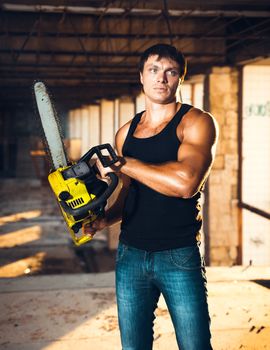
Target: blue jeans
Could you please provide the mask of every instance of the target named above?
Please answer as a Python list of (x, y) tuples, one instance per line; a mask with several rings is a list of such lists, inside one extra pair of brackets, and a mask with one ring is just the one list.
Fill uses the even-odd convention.
[(123, 350), (152, 350), (153, 338), (153, 322), (155, 318), (154, 312), (156, 308), (160, 294), (162, 293), (166, 302), (175, 330), (178, 345), (181, 350), (208, 350), (212, 349), (210, 342), (210, 321), (207, 302), (207, 296), (205, 272), (198, 246), (194, 246), (155, 252), (149, 252), (128, 246), (120, 242), (118, 247), (116, 261), (116, 289), (119, 325)]

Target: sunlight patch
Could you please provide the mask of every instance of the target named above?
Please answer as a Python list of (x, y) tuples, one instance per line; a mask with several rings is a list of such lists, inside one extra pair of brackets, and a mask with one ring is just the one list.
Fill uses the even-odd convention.
[(34, 210), (30, 211), (22, 212), (5, 216), (0, 217), (0, 226), (1, 226), (8, 223), (21, 221), (22, 220), (26, 220), (38, 217), (41, 215), (41, 210)]
[(18, 230), (7, 233), (0, 236), (0, 248), (11, 248), (17, 246), (24, 245), (30, 242), (32, 242), (40, 239), (41, 237), (41, 233), (42, 231), (40, 226), (38, 225), (34, 225), (36, 226), (33, 226)]

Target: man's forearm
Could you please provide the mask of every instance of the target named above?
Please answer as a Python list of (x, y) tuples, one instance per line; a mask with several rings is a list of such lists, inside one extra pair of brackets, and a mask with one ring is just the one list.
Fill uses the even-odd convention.
[(113, 206), (107, 210), (105, 214), (105, 217), (107, 226), (111, 226), (121, 221), (122, 217), (122, 209), (119, 208), (119, 206)]
[(190, 197), (196, 193), (192, 188), (192, 175), (185, 167), (181, 162), (168, 162), (161, 164), (153, 164), (145, 163), (133, 158), (125, 157), (120, 169), (121, 173), (125, 174), (134, 179), (155, 190), (156, 191), (168, 196), (179, 197), (185, 198)]
[(122, 179), (121, 188), (118, 194), (116, 199), (110, 208), (107, 209), (105, 213), (105, 218), (107, 226), (110, 226), (115, 224), (122, 220), (122, 213), (125, 201), (128, 191), (128, 186), (129, 185), (125, 186), (127, 183), (127, 179)]

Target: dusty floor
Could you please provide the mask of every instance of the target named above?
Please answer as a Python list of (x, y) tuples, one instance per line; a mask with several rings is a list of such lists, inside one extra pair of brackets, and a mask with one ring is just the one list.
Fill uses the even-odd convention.
[(55, 274), (89, 272), (101, 272), (112, 271), (114, 268), (114, 262), (115, 252), (108, 250), (105, 235), (99, 234), (97, 239), (89, 244), (76, 248), (73, 244), (70, 238), (56, 202), (48, 186), (40, 186), (39, 181), (28, 181), (22, 180), (18, 183), (13, 180), (7, 180), (2, 182), (0, 190), (0, 197), (5, 204), (1, 206), (0, 213), (0, 247), (1, 251), (0, 260), (0, 277), (12, 277), (21, 276), (25, 274), (32, 275)]
[[(81, 350), (121, 349), (120, 345), (114, 287), (114, 253), (107, 250), (103, 234), (82, 253), (74, 250), (55, 202), (48, 188), (40, 186), (39, 182), (33, 182), (8, 180), (1, 183), (0, 194), (3, 204), (0, 211), (0, 301), (1, 305), (0, 322), (0, 348), (11, 350), (67, 350), (76, 347)], [(254, 349), (270, 349), (270, 267), (236, 266), (234, 267), (211, 267), (207, 269), (208, 283), (209, 305), (212, 322), (213, 346), (215, 350)], [(154, 350), (177, 350), (173, 329), (165, 302), (161, 299), (156, 313)]]

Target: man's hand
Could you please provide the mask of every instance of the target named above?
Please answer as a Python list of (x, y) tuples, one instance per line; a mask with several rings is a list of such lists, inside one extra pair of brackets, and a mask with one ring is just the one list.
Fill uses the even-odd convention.
[(101, 178), (106, 178), (106, 175), (111, 172), (118, 173), (125, 162), (123, 157), (120, 157), (118, 162), (114, 164), (109, 167), (104, 167), (99, 159), (97, 159), (96, 164), (97, 167), (99, 171)]
[(92, 237), (95, 235), (97, 231), (101, 231), (103, 229), (108, 225), (107, 222), (106, 218), (97, 218), (96, 220), (90, 223), (84, 224), (83, 227), (83, 233)]

